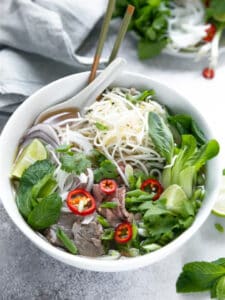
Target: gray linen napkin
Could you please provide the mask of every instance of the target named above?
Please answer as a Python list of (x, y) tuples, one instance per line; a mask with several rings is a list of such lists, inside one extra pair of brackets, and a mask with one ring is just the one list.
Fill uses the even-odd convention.
[[(92, 58), (78, 55), (78, 50), (104, 12), (106, 7), (107, 0), (4, 0), (0, 0), (0, 94), (12, 94), (29, 95), (42, 86), (62, 76), (86, 69), (88, 65), (92, 62)], [(0, 101), (0, 107), (3, 102)]]

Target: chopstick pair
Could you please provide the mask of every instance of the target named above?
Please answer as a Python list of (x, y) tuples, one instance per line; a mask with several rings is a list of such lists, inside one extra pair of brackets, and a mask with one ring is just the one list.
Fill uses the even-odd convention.
[[(108, 32), (109, 26), (115, 6), (115, 4), (116, 0), (109, 0), (105, 16), (103, 22), (98, 42), (93, 62), (90, 75), (89, 78), (89, 83), (93, 81), (96, 77), (96, 73), (99, 63), (103, 48), (106, 38)], [(128, 28), (131, 19), (135, 9), (135, 7), (131, 5), (128, 5), (122, 22), (112, 50), (109, 59), (108, 63), (112, 62), (114, 60), (118, 53), (121, 44), (124, 38)]]

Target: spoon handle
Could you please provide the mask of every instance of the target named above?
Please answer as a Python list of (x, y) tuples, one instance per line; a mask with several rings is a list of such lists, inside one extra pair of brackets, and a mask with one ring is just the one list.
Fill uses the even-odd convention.
[(46, 115), (51, 114), (60, 110), (65, 110), (69, 108), (75, 108), (79, 109), (82, 115), (84, 111), (84, 108), (92, 104), (97, 98), (114, 80), (122, 71), (127, 61), (121, 58), (117, 58), (104, 69), (89, 85), (84, 88), (77, 94), (71, 98), (58, 104), (51, 107), (43, 112), (36, 118), (35, 123), (36, 125), (44, 119), (45, 119)]
[(92, 104), (101, 93), (109, 86), (122, 71), (123, 67), (125, 66), (126, 62), (125, 60), (121, 58), (117, 58), (100, 73), (89, 85), (76, 95), (69, 100), (71, 105), (75, 106), (80, 108), (81, 115), (82, 114), (85, 107), (87, 107)]

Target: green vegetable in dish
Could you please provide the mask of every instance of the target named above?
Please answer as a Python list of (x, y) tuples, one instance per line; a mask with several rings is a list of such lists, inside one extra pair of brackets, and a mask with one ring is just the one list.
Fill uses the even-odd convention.
[(57, 238), (58, 238), (63, 245), (69, 252), (73, 254), (77, 254), (78, 251), (74, 243), (62, 229), (58, 227), (56, 233)]
[(53, 185), (54, 181), (53, 177), (53, 173), (55, 169), (52, 163), (48, 160), (41, 160), (43, 161), (38, 161), (29, 167), (23, 174), (20, 181), (17, 195), (16, 200), (17, 205), (19, 210), (24, 217), (28, 217), (28, 216), (32, 210), (32, 198), (39, 196), (37, 195), (44, 196), (48, 196), (50, 192), (48, 185), (51, 181), (51, 188)]
[(193, 119), (191, 116), (182, 114), (175, 114), (177, 115), (172, 115), (168, 117), (168, 119), (169, 123), (175, 127), (178, 131), (180, 135), (189, 134), (193, 135), (196, 139), (198, 144), (201, 145), (202, 145), (206, 142), (206, 138), (201, 130), (197, 124)]
[(56, 223), (57, 223), (58, 219), (59, 219), (62, 205), (62, 200), (60, 196), (56, 193), (54, 193), (42, 199), (41, 202), (36, 205), (33, 210), (29, 213), (27, 223), (33, 228), (37, 230), (39, 230), (47, 228)]
[(118, 177), (118, 173), (115, 165), (109, 160), (105, 160), (100, 163), (100, 167), (94, 171), (94, 176), (95, 182), (99, 182), (103, 179), (107, 178), (112, 179), (116, 179)]
[(203, 145), (199, 148), (197, 147), (197, 143), (195, 139), (192, 135), (183, 135), (181, 148), (177, 149), (177, 153), (173, 165), (168, 167), (164, 169), (162, 181), (165, 188), (169, 187), (172, 184), (177, 184), (181, 186), (189, 199), (193, 193), (193, 186), (196, 180), (197, 174), (202, 167), (206, 162), (214, 157), (218, 154), (219, 150), (219, 146), (218, 141), (212, 140)]
[(74, 173), (78, 175), (79, 175), (83, 172), (84, 172), (91, 166), (91, 162), (90, 161), (84, 153), (63, 153), (60, 158), (60, 161), (62, 165), (61, 167), (62, 169), (63, 170), (69, 173)]
[(174, 149), (174, 143), (173, 136), (169, 128), (166, 124), (164, 120), (157, 114), (153, 112), (150, 112), (149, 115), (148, 119), (149, 131), (149, 135), (151, 138), (155, 146), (157, 151), (159, 152), (161, 156), (166, 158), (167, 163), (170, 163), (173, 155)]
[(118, 203), (114, 202), (104, 202), (99, 206), (102, 208), (112, 208), (112, 209), (117, 207), (118, 205)]

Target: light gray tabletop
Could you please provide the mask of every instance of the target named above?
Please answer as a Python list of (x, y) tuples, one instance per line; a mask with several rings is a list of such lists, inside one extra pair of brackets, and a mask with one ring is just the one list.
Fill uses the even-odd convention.
[[(180, 299), (186, 300), (209, 299), (209, 294), (185, 295), (177, 295), (175, 288), (176, 279), (184, 263), (195, 260), (211, 260), (224, 256), (225, 236), (214, 229), (214, 224), (219, 223), (225, 226), (225, 220), (217, 218), (211, 215), (198, 233), (193, 236), (182, 248), (163, 260), (155, 264), (136, 271), (119, 273), (98, 273), (80, 270), (63, 264), (51, 258), (39, 250), (24, 236), (20, 232), (8, 217), (1, 204), (0, 206), (0, 299), (17, 299), (26, 300), (39, 299), (43, 300), (48, 299), (133, 299), (175, 300)], [(145, 74), (176, 89), (190, 100), (196, 107), (202, 111), (208, 121), (214, 125), (217, 138), (222, 146), (222, 154), (224, 158), (224, 112), (223, 85), (225, 68), (221, 62), (215, 79), (211, 82), (203, 79), (200, 74), (203, 63), (195, 63), (189, 60), (177, 59), (164, 55), (148, 62), (141, 62), (137, 59), (135, 50), (132, 49), (134, 41), (128, 38), (123, 46), (122, 55), (130, 60), (129, 70)], [(0, 114), (0, 125), (3, 126), (9, 116)]]

